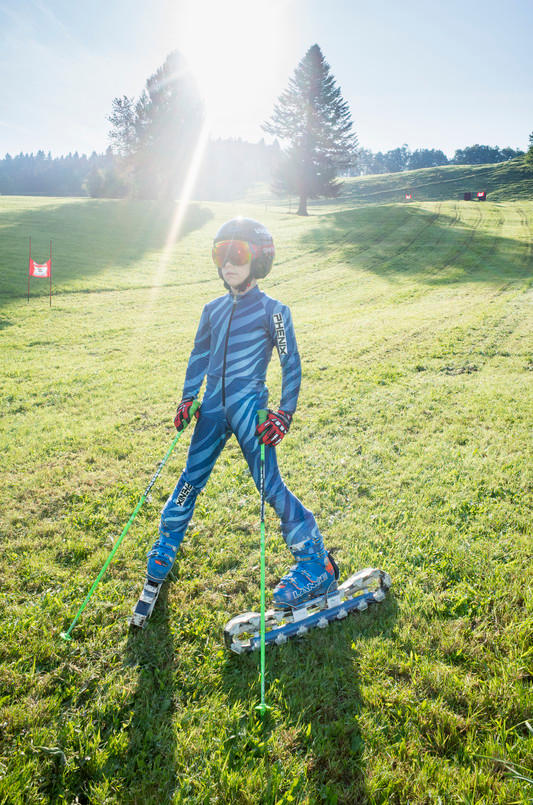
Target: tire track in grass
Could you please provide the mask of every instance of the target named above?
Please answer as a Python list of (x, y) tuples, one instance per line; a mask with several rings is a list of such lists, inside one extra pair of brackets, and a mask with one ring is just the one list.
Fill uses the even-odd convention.
[[(354, 257), (358, 257), (362, 254), (375, 248), (386, 241), (394, 238), (398, 231), (411, 223), (411, 216), (409, 215), (391, 228), (387, 229), (381, 237), (377, 238), (370, 237), (370, 241), (367, 245), (360, 248), (354, 253)], [(357, 238), (354, 238), (353, 233), (357, 233), (357, 229), (351, 229), (335, 243), (337, 244), (330, 248), (327, 253), (327, 259), (330, 260), (332, 255), (348, 246), (357, 242)], [(307, 255), (311, 255), (321, 251), (321, 248), (312, 248), (298, 254), (298, 260)]]
[[(439, 319), (431, 318), (422, 327), (419, 325), (402, 331), (396, 331), (382, 337), (378, 342), (374, 335), (371, 342), (352, 353), (354, 358), (364, 358), (368, 364), (378, 366), (387, 358), (397, 355), (400, 364), (404, 363), (409, 353), (409, 348), (417, 341), (420, 345), (426, 342), (428, 353), (437, 342), (437, 336), (453, 330), (460, 316), (464, 332), (474, 333), (472, 325), (467, 326), (465, 319), (466, 314), (476, 318), (494, 301), (508, 290), (508, 283), (487, 295), (477, 299), (473, 307), (471, 297), (464, 297), (464, 303), (460, 311), (456, 306), (447, 313), (441, 313)], [(501, 331), (505, 328), (505, 336), (509, 337), (521, 321), (515, 310), (494, 317), (493, 323), (484, 325), (482, 338), (478, 339), (463, 350), (454, 352), (455, 359), (459, 358), (462, 365), (469, 364), (476, 357), (479, 364), (479, 356), (489, 359), (491, 355), (482, 355), (491, 351), (503, 335)], [(409, 376), (409, 371), (401, 371), (400, 376)], [(416, 358), (416, 352), (412, 352), (412, 359)], [(435, 373), (438, 369), (429, 369)]]
[[(327, 254), (323, 255), (323, 259), (320, 264), (313, 268), (306, 268), (306, 276), (314, 275), (331, 270), (331, 264), (334, 255), (339, 252), (349, 244), (354, 242), (351, 233), (356, 230), (350, 230), (342, 239), (341, 243), (327, 250)], [(394, 240), (397, 235), (398, 231), (412, 223), (412, 216), (411, 214), (406, 218), (392, 228), (387, 230), (380, 238), (372, 240), (368, 245), (363, 247), (353, 254), (354, 258), (358, 258), (362, 254), (376, 248), (388, 240)], [(296, 258), (299, 261), (307, 256), (315, 255), (322, 250), (315, 248), (299, 252)], [(276, 281), (275, 285), (282, 285), (292, 281), (293, 277), (285, 275), (282, 278)], [(384, 262), (394, 259), (395, 255), (392, 257), (386, 258)], [(410, 243), (417, 239), (417, 236), (410, 241)], [(362, 270), (368, 270), (362, 266)]]
[[(503, 209), (499, 207), (489, 210), (479, 207), (478, 212), (478, 217), (464, 242), (447, 258), (445, 263), (435, 269), (433, 277), (451, 267), (457, 267), (461, 257), (470, 251), (474, 242), (483, 229), (484, 222), (490, 223), (494, 215), (496, 220), (490, 226), (487, 236), (492, 242), (490, 246), (483, 249), (481, 257), (486, 261), (490, 258), (495, 256), (500, 251), (504, 252), (505, 242), (509, 238), (501, 233), (511, 221), (510, 215), (519, 210), (528, 237), (530, 233), (527, 216), (523, 208), (515, 208), (507, 207)], [(525, 240), (512, 238), (522, 244), (526, 252), (524, 269), (531, 268), (531, 253), (533, 245), (530, 237)], [(506, 281), (504, 287), (510, 284)]]
[[(449, 223), (440, 232), (431, 245), (433, 249), (449, 232), (450, 228), (454, 226), (458, 219), (459, 213), (457, 204), (454, 204), (453, 209), (453, 217), (449, 218)], [(357, 303), (359, 305), (365, 305), (372, 304), (379, 301), (382, 297), (382, 293), (378, 293), (373, 296), (360, 299)], [(339, 283), (338, 291), (343, 291), (345, 286), (350, 287), (351, 281), (347, 282)], [(441, 215), (442, 203), (439, 203), (438, 210), (439, 215)], [(379, 243), (383, 242), (385, 237), (380, 239)], [(368, 248), (368, 249), (373, 248), (371, 244)], [(395, 227), (396, 232), (399, 227)], [(352, 299), (352, 308), (354, 304)], [(361, 252), (357, 252), (358, 256)], [(421, 289), (419, 293), (423, 292)]]
[[(370, 243), (357, 251), (354, 256), (358, 257), (362, 254), (373, 249), (382, 244), (386, 241), (389, 240), (398, 233), (398, 231), (411, 222), (409, 213), (398, 225), (386, 231), (381, 237), (372, 239)], [(353, 242), (353, 240), (348, 241), (347, 237), (344, 243)]]
[[(470, 360), (476, 360), (476, 364), (481, 363), (481, 368), (493, 358), (508, 356), (508, 352), (503, 347), (507, 339), (511, 338), (518, 327), (522, 324), (523, 314), (520, 305), (515, 304), (515, 299), (521, 294), (517, 288), (507, 301), (502, 300), (505, 307), (494, 313), (488, 306), (499, 301), (509, 290), (513, 285), (513, 281), (508, 281), (498, 288), (491, 294), (486, 297), (483, 316), (483, 327), (475, 328), (471, 326), (468, 330), (472, 337), (469, 351), (464, 354), (463, 363), (468, 364)], [(478, 331), (479, 335), (475, 336)]]
[[(427, 338), (429, 331), (433, 332), (445, 330), (454, 324), (459, 316), (463, 317), (468, 312), (478, 310), (480, 306), (484, 308), (506, 292), (513, 283), (512, 281), (507, 281), (491, 291), (487, 290), (481, 299), (476, 296), (473, 310), (471, 294), (463, 295), (461, 309), (455, 304), (448, 314), (440, 315), (438, 323), (433, 319), (422, 328), (418, 327), (405, 331), (402, 335), (397, 331), (388, 337), (385, 335), (377, 344), (375, 338), (372, 345), (360, 350), (358, 356), (372, 354), (377, 361), (384, 356), (396, 352), (402, 352), (403, 347), (411, 343), (414, 339)], [(454, 254), (463, 252), (467, 244), (471, 244), (479, 230), (484, 217), (483, 211), (479, 208), (473, 230), (459, 249)], [(456, 206), (454, 217), (451, 226), (455, 225), (459, 218), (459, 211)], [(500, 214), (498, 218), (498, 226), (500, 230), (505, 218)], [(505, 321), (499, 317), (496, 326), (505, 327)], [(435, 243), (440, 242), (446, 233), (444, 232), (436, 239)], [(494, 237), (495, 243), (500, 236), (497, 233)], [(434, 273), (442, 271), (442, 267), (438, 267)], [(513, 327), (517, 326), (518, 322), (514, 320)], [(513, 314), (509, 312), (505, 319)], [(471, 355), (471, 349), (466, 356)], [(448, 263), (452, 264), (449, 258)]]
[[(425, 222), (410, 240), (391, 255), (384, 258), (370, 266), (371, 271), (393, 261), (409, 250), (423, 235), (426, 230), (434, 225), (441, 216), (443, 202), (437, 202), (437, 207), (430, 220)], [(476, 235), (483, 217), (481, 209), (479, 209), (477, 219), (466, 239), (443, 266), (438, 267), (431, 273), (435, 274), (452, 265), (471, 243)], [(356, 257), (377, 247), (389, 239), (411, 221), (407, 219), (390, 230), (382, 237), (357, 251), (354, 256)], [(441, 241), (460, 220), (459, 207), (455, 204), (453, 210), (453, 218), (434, 240), (432, 247), (438, 245)], [(346, 243), (350, 242), (347, 235), (343, 238), (343, 242), (328, 252), (328, 261), (336, 251), (341, 250)], [(311, 273), (324, 270), (322, 266)], [(305, 254), (312, 254), (317, 250), (310, 250)]]
[(525, 269), (533, 269), (533, 227), (531, 226), (527, 211), (524, 207), (518, 205), (517, 210), (521, 220), (521, 224), (525, 229), (526, 238), (525, 243), (526, 248)]
[[(440, 215), (440, 210), (443, 202), (439, 202), (437, 212), (433, 214), (430, 221), (424, 223), (414, 236), (405, 245), (398, 249), (391, 255), (381, 260), (368, 268), (361, 265), (362, 270), (367, 271), (372, 271), (384, 264), (396, 259), (397, 256), (407, 251), (422, 235), (427, 228), (433, 225)], [(362, 253), (370, 251), (388, 240), (396, 233), (407, 224), (411, 223), (411, 219), (409, 218), (389, 231), (382, 237), (377, 240), (373, 240), (368, 246), (359, 250), (354, 256), (359, 257)], [(316, 273), (324, 270), (326, 267), (320, 267), (308, 273)], [(337, 247), (333, 252), (340, 250), (342, 246)], [(330, 251), (328, 259), (329, 260), (332, 252)]]
[[(372, 271), (378, 266), (396, 259), (397, 256), (405, 252), (412, 247), (414, 243), (418, 241), (426, 230), (435, 224), (441, 214), (442, 202), (437, 202), (436, 211), (431, 215), (430, 220), (424, 222), (422, 226), (418, 229), (416, 233), (408, 242), (398, 249), (391, 255), (370, 268), (363, 266), (360, 268), (365, 272)], [(315, 270), (307, 271), (307, 276), (327, 271), (331, 271), (331, 265), (326, 264), (318, 267)], [(361, 300), (360, 304), (371, 304), (381, 299), (381, 294), (378, 293), (371, 297)], [(386, 240), (390, 239), (391, 231), (389, 230), (386, 235), (377, 242), (375, 240), (365, 251), (376, 246)], [(393, 229), (395, 233), (405, 225), (412, 222), (414, 212), (409, 214), (408, 220)], [(338, 284), (336, 287), (338, 293)], [(355, 256), (359, 256), (360, 252)], [(327, 261), (330, 262), (330, 257)]]
[[(356, 354), (361, 357), (370, 353), (376, 348), (376, 354), (386, 354), (397, 349), (404, 344), (409, 342), (416, 336), (422, 336), (430, 327), (434, 327), (433, 319), (425, 328), (405, 332), (400, 338), (397, 332), (388, 336), (383, 334), (379, 342), (381, 350), (375, 340), (371, 346), (361, 348)], [(439, 202), (436, 208), (436, 212), (432, 215), (431, 220), (425, 223), (409, 241), (400, 248), (391, 256), (381, 261), (378, 265), (390, 262), (413, 246), (431, 226), (433, 226), (441, 215), (442, 207), (442, 202)], [(457, 314), (457, 308), (446, 317), (446, 322), (442, 322), (442, 326), (446, 327), (449, 321), (454, 319)], [(459, 217), (459, 210), (457, 204), (454, 209), (454, 216), (452, 224), (456, 223)], [(446, 232), (441, 232), (434, 242), (439, 242), (450, 228), (446, 226)], [(381, 295), (377, 294), (373, 300), (365, 300), (365, 305), (370, 301), (379, 300)], [(478, 227), (481, 219), (481, 213), (476, 222), (476, 227)], [(394, 348), (389, 347), (391, 339), (394, 341)], [(469, 233), (470, 240), (473, 233)], [(387, 303), (384, 307), (389, 307)]]
[[(470, 345), (461, 352), (455, 351), (455, 359), (459, 358), (463, 366), (472, 366), (470, 362), (475, 360), (483, 366), (492, 358), (503, 354), (502, 345), (506, 339), (510, 338), (523, 321), (523, 313), (519, 306), (512, 303), (521, 292), (517, 289), (508, 299), (508, 307), (493, 313), (490, 306), (500, 300), (514, 284), (511, 280), (489, 291), (488, 287), (482, 297), (477, 296), (473, 307), (471, 297), (464, 297), (464, 305), (460, 312), (463, 330), (470, 338)], [(426, 336), (431, 328), (431, 335), (444, 331), (449, 327), (453, 328), (457, 325), (458, 311), (455, 307), (448, 315), (442, 316), (437, 327), (434, 320), (425, 327), (406, 332), (399, 338), (394, 338), (394, 345), (379, 352), (378, 360), (391, 353), (405, 354), (403, 348), (413, 342), (416, 336)], [(477, 327), (475, 320), (482, 317), (483, 326)], [(470, 313), (471, 324), (467, 324), (463, 318)], [(475, 371), (483, 367), (476, 366)]]
[(374, 271), (384, 265), (397, 259), (401, 255), (408, 251), (421, 237), (426, 230), (434, 225), (440, 216), (441, 206), (442, 208), (442, 202), (438, 202), (437, 210), (431, 217), (429, 221), (425, 222), (421, 228), (417, 232), (411, 240), (406, 244), (400, 248), (392, 255), (371, 266), (370, 270)]
[[(432, 245), (433, 250), (444, 240), (446, 236), (453, 234), (455, 226), (457, 225), (460, 217), (459, 214), (459, 207), (457, 203), (455, 203), (453, 209), (453, 217), (450, 217), (449, 221), (446, 227), (441, 229), (440, 233)], [(426, 273), (428, 278), (433, 277), (442, 269), (438, 266), (434, 266), (432, 270)]]
[[(484, 255), (486, 259), (497, 256), (498, 252), (502, 252), (502, 257), (505, 258), (505, 251), (506, 241), (511, 240), (519, 244), (525, 254), (525, 258), (521, 255), (521, 260), (524, 264), (523, 270), (527, 271), (529, 261), (530, 263), (531, 244), (530, 240), (507, 235), (503, 233), (507, 226), (512, 226), (514, 217), (518, 216), (521, 226), (525, 225), (526, 231), (529, 235), (529, 229), (527, 221), (527, 216), (524, 217), (524, 209), (518, 206), (510, 206), (504, 209), (498, 207), (488, 210), (487, 218), (490, 224), (492, 214), (495, 218), (495, 222), (490, 227), (490, 237), (492, 241), (491, 245)], [(505, 289), (512, 283), (507, 279), (502, 287)], [(518, 267), (514, 260), (513, 265)]]
[(445, 258), (446, 262), (436, 269), (435, 274), (445, 271), (447, 268), (452, 267), (466, 250), (469, 249), (477, 234), (482, 221), (483, 215), (481, 208), (479, 208), (477, 220), (474, 223), (465, 239), (453, 253), (449, 258)]
[[(489, 264), (490, 259), (497, 253), (499, 244), (501, 240), (501, 232), (506, 219), (500, 210), (496, 209), (489, 209), (484, 206), (480, 211), (480, 220), (469, 245), (469, 248), (463, 252), (466, 260), (471, 253), (473, 259), (478, 258), (475, 264), (465, 270), (466, 272), (475, 276), (480, 267), (481, 260), (484, 266)], [(485, 230), (484, 234), (485, 242), (476, 248), (472, 245), (477, 236)]]
[[(459, 315), (462, 319), (474, 302), (474, 310), (479, 309), (479, 305), (485, 306), (507, 291), (512, 282), (507, 281), (489, 293), (489, 288), (482, 298), (468, 294), (461, 296), (460, 310), (458, 307), (458, 299), (454, 301), (453, 309), (446, 315), (441, 310), (437, 323), (434, 318), (422, 328), (418, 327), (402, 332), (397, 330), (389, 335), (382, 333), (374, 338), (372, 345), (360, 347), (357, 353), (351, 352), (353, 357), (371, 354), (382, 356), (400, 350), (415, 339), (427, 339), (429, 331), (442, 331), (452, 326)], [(484, 221), (491, 221), (485, 215), (484, 209), (479, 206), (475, 211), (475, 219), (466, 237), (441, 266), (437, 266), (432, 272), (433, 276), (443, 271), (446, 266), (453, 265), (456, 260), (469, 249), (481, 230)], [(437, 235), (432, 245), (433, 250), (461, 220), (461, 204), (456, 204), (453, 208), (453, 215), (445, 229)], [(439, 203), (436, 215), (406, 244), (400, 249), (396, 250), (396, 254), (401, 254), (414, 244), (442, 213), (442, 208)], [(499, 232), (506, 219), (502, 211), (498, 210), (497, 221), (498, 231), (493, 236), (492, 246), (488, 247), (487, 254), (494, 253), (500, 238)], [(376, 294), (372, 299), (362, 300), (361, 304), (367, 305), (380, 300), (380, 294)], [(395, 258), (389, 257), (385, 263)], [(464, 210), (474, 211), (469, 207)]]
[(506, 219), (500, 208), (495, 208), (488, 211), (488, 217), (490, 222), (491, 213), (495, 213), (496, 223), (497, 229), (494, 225), (490, 227), (492, 243), (488, 252), (488, 256), (494, 256), (498, 250), (499, 243), (501, 239), (501, 232)]

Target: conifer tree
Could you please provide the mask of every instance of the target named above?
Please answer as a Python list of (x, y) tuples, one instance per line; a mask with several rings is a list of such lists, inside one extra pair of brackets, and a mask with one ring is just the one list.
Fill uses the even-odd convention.
[(296, 194), (299, 198), (298, 215), (307, 215), (307, 199), (322, 197), (336, 197), (343, 184), (335, 179), (340, 170), (354, 164), (358, 140), (352, 129), (352, 122), (348, 105), (344, 100), (319, 46), (315, 44), (307, 52), (290, 79), (288, 87), (279, 98), (271, 118), (262, 126), (266, 132), (279, 138), (285, 146), (275, 174), (274, 189), (277, 193), (287, 192)]
[(138, 100), (124, 96), (113, 100), (113, 114), (108, 118), (113, 127), (110, 134), (115, 153), (121, 158), (125, 172), (129, 176), (134, 194), (143, 198), (175, 198), (179, 196), (204, 119), (204, 107), (195, 82), (182, 56), (175, 50), (167, 58), (164, 64), (147, 80), (145, 89)]

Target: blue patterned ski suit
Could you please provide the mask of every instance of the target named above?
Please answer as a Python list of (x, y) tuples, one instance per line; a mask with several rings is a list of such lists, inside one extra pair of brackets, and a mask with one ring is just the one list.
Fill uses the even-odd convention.
[[(230, 292), (210, 302), (204, 307), (187, 369), (182, 398), (196, 398), (206, 376), (207, 380), (199, 417), (192, 436), (185, 469), (162, 511), (158, 540), (151, 554), (163, 551), (171, 566), (193, 513), (197, 495), (205, 486), (216, 461), (231, 434), (235, 434), (258, 489), (260, 485), (260, 444), (255, 432), (258, 410), (266, 408), (268, 403), (268, 390), (265, 381), (273, 347), (277, 348), (282, 369), (282, 393), (280, 407), (284, 412), (295, 413), (301, 379), (301, 365), (289, 308), (268, 296), (255, 286), (242, 296), (233, 296)], [(275, 449), (268, 446), (265, 450), (265, 497), (279, 515), (284, 540), (295, 556), (301, 548), (308, 554), (325, 555), (322, 538), (313, 515), (284, 484), (279, 472)], [(148, 575), (159, 580), (162, 574), (151, 562), (149, 553)]]

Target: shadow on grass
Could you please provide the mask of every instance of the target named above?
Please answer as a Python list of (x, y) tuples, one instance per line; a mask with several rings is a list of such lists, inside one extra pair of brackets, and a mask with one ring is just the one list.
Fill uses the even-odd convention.
[(128, 728), (129, 744), (120, 762), (120, 774), (124, 781), (121, 803), (156, 802), (170, 802), (176, 785), (175, 747), (176, 743), (173, 721), (174, 669), (173, 657), (174, 645), (169, 628), (168, 599), (168, 583), (162, 589), (149, 628), (142, 630), (130, 628), (126, 650), (125, 663), (138, 668), (138, 681), (136, 690), (128, 705), (131, 720)]
[[(53, 294), (98, 289), (98, 275), (110, 268), (124, 269), (123, 276), (111, 278), (106, 282), (106, 291), (118, 287), (137, 287), (147, 284), (150, 278), (145, 270), (132, 277), (127, 271), (146, 255), (163, 250), (178, 207), (177, 203), (167, 204), (146, 201), (84, 200), (65, 202), (43, 199), (40, 204), (28, 209), (1, 212), (2, 252), (0, 259), (0, 298), (23, 298), (27, 293), (28, 237), (32, 236), (32, 256), (38, 261), (48, 259), (50, 239), (52, 242), (52, 280)], [(188, 207), (179, 231), (179, 239), (204, 225), (214, 214), (208, 206), (194, 203)], [(32, 296), (48, 293), (48, 283), (32, 280), (30, 292)]]
[(302, 236), (302, 248), (312, 248), (316, 254), (331, 254), (332, 261), (341, 262), (358, 270), (367, 271), (392, 281), (402, 276), (430, 286), (460, 282), (497, 282), (523, 279), (532, 273), (530, 244), (525, 240), (519, 240), (498, 235), (506, 212), (497, 208), (489, 208), (495, 217), (492, 228), (485, 229), (487, 208), (478, 205), (470, 207), (476, 214), (472, 223), (461, 218), (461, 207), (459, 203), (454, 210), (436, 205), (434, 210), (396, 205), (360, 208), (334, 212), (322, 216), (319, 225)]
[[(264, 741), (268, 740), (269, 735), (281, 729), (290, 735), (289, 751), (305, 757), (306, 775), (291, 791), (291, 795), (314, 802), (324, 801), (357, 805), (367, 802), (365, 781), (364, 742), (359, 723), (364, 708), (360, 690), (361, 669), (357, 646), (361, 640), (390, 636), (396, 619), (397, 605), (391, 590), (385, 601), (362, 614), (351, 615), (344, 621), (332, 624), (324, 631), (315, 629), (301, 640), (293, 640), (283, 646), (266, 649), (266, 702), (280, 712), (281, 723), (268, 711), (265, 717)], [(250, 700), (250, 691), (259, 698), (258, 674), (259, 652), (252, 655), (229, 655), (223, 671), (223, 687), (230, 701), (239, 703), (247, 710), (253, 709), (255, 703)], [(265, 802), (278, 801), (274, 792), (272, 800), (265, 798)]]

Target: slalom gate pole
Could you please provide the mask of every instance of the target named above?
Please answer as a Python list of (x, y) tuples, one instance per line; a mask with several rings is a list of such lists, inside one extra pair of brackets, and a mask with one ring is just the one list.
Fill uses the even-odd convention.
[[(108, 557), (85, 599), (75, 616), (70, 626), (66, 632), (61, 632), (61, 637), (65, 640), (71, 640), (71, 633), (75, 626), (79, 618), (89, 602), (99, 583), (129, 529), (143, 504), (147, 496), (155, 483), (172, 452), (175, 446), (185, 429), (185, 428), (177, 433), (177, 434), (163, 459), (159, 464), (156, 472), (149, 483), (136, 506), (116, 543)], [(190, 409), (190, 420), (200, 405), (199, 400), (195, 400)]]
[[(260, 497), (261, 501), (260, 514), (260, 532), (261, 536), (260, 545), (260, 664), (261, 686), (261, 703), (257, 706), (262, 718), (267, 708), (269, 709), (265, 703), (265, 488), (265, 445), (261, 441), (260, 456)], [(258, 411), (258, 418), (259, 424), (263, 424), (267, 418), (267, 411), (263, 409)]]
[(29, 238), (29, 254), (28, 275), (28, 302), (29, 304), (30, 294), (30, 276), (31, 256), (31, 235)]

